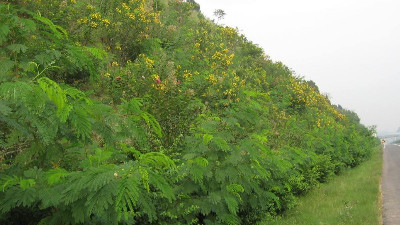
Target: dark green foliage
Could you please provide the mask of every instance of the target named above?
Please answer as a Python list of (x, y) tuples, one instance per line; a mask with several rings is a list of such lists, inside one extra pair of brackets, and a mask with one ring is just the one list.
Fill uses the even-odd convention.
[(199, 5), (194, 1), (157, 0), (107, 1), (101, 2), (52, 0), (44, 3), (35, 0), (19, 1), (0, 4), (0, 224), (255, 224), (267, 215), (275, 215), (293, 206), (296, 196), (303, 194), (347, 168), (357, 166), (368, 158), (377, 141), (372, 135), (374, 131), (361, 125), (357, 115), (339, 106), (332, 106), (327, 98), (320, 94), (314, 82), (294, 77), (292, 71), (281, 63), (275, 63), (259, 48), (234, 29), (214, 24), (199, 13)]

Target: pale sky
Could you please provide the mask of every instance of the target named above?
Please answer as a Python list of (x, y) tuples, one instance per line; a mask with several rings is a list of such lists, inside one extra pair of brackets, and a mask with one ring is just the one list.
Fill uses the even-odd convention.
[(216, 19), (213, 15), (214, 9), (221, 9), (225, 11), (226, 17), (218, 23), (235, 27), (251, 41), (259, 45), (272, 60), (282, 62), (307, 80), (313, 80), (319, 87), (321, 92), (329, 95), (332, 103), (341, 105), (356, 112), (364, 125), (377, 125), (379, 132), (395, 132), (400, 125), (400, 100), (399, 96), (400, 74), (400, 0), (252, 0), (194, 0), (199, 3), (203, 14), (212, 19)]

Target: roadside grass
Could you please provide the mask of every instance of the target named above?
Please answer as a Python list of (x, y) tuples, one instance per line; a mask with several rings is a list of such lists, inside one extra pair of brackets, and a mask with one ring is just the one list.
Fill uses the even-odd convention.
[(372, 155), (371, 159), (352, 169), (344, 172), (327, 183), (323, 184), (319, 187), (303, 196), (299, 197), (296, 207), (288, 211), (282, 216), (265, 219), (261, 224), (284, 225), (354, 225), (358, 224), (363, 225), (377, 225), (382, 224), (380, 183), (382, 170), (382, 151), (380, 147)]

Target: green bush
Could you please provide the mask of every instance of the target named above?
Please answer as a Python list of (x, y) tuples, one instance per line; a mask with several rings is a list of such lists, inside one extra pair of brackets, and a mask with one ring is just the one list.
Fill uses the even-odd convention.
[(372, 136), (374, 130), (361, 125), (356, 114), (339, 106), (333, 106), (313, 82), (292, 76), (293, 72), (281, 63), (270, 60), (259, 47), (253, 44), (234, 29), (217, 25), (205, 18), (194, 1), (162, 0), (121, 0), (96, 2), (85, 0), (55, 0), (44, 2), (33, 0), (0, 2), (0, 223), (6, 224), (255, 224), (267, 215), (276, 215), (292, 207), (297, 195), (303, 194), (347, 168), (356, 166), (369, 158), (373, 148), (379, 141)]

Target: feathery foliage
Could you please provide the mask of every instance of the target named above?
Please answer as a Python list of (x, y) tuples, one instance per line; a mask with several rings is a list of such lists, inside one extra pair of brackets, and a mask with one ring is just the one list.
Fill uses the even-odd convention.
[(333, 106), (327, 98), (319, 93), (315, 83), (293, 76), (293, 72), (281, 63), (270, 60), (259, 47), (249, 41), (235, 29), (215, 24), (199, 12), (199, 6), (195, 1), (165, 0), (118, 0), (97, 2), (85, 0), (52, 0), (46, 3), (34, 0), (5, 0), (0, 6), (0, 224), (255, 224), (265, 216), (278, 214), (293, 206), (295, 198), (349, 167), (355, 167), (367, 159), (378, 142), (372, 135), (375, 130), (362, 126), (356, 114), (339, 106)]

